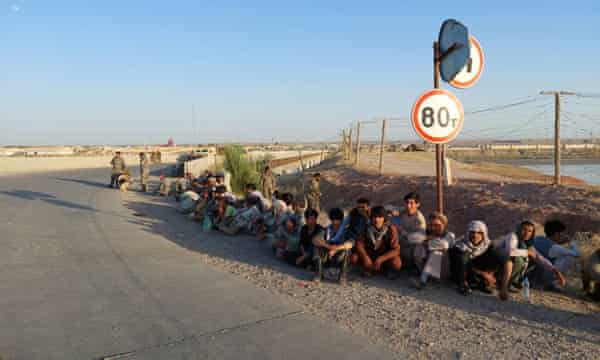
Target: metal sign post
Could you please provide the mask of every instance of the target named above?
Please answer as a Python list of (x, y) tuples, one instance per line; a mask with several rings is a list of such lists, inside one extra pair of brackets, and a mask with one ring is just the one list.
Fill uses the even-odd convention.
[(440, 78), (447, 82), (451, 82), (467, 64), (470, 56), (469, 30), (461, 23), (453, 19), (448, 19), (442, 24), (437, 41), (433, 45), (433, 72), (434, 88), (422, 94), (415, 103), (411, 112), (411, 118), (413, 127), (419, 136), (429, 143), (435, 143), (436, 153), (437, 211), (444, 213), (443, 188), (443, 162), (442, 145), (454, 139), (460, 131), (464, 116), (462, 104), (453, 94), (440, 88)]
[[(443, 197), (443, 187), (442, 170), (443, 164), (442, 157), (441, 144), (435, 144), (436, 154), (436, 170), (437, 192), (437, 209), (440, 213), (444, 214)], [(434, 89), (440, 89), (440, 74), (439, 70), (440, 64), (440, 55), (439, 46), (438, 42), (434, 42), (433, 45), (434, 76)]]

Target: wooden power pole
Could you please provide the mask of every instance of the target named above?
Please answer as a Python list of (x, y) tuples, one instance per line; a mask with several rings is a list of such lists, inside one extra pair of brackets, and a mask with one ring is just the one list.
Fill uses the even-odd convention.
[(382, 122), (382, 128), (381, 137), (379, 159), (379, 175), (383, 175), (383, 156), (385, 144), (385, 135), (387, 120), (384, 118)]
[(342, 129), (342, 149), (344, 161), (346, 158), (347, 151), (346, 146), (346, 129)]
[(352, 127), (350, 127), (348, 131), (348, 160), (351, 160), (352, 158)]
[(554, 174), (554, 185), (561, 185), (561, 172), (560, 168), (561, 156), (560, 131), (560, 114), (561, 110), (560, 95), (566, 95), (571, 96), (577, 94), (573, 92), (561, 91), (543, 91), (539, 94), (544, 95), (553, 95), (555, 100), (555, 121), (554, 128), (555, 126), (554, 143), (554, 165), (555, 169)]
[(359, 165), (360, 161), (360, 149), (361, 143), (360, 145), (361, 138), (360, 140), (360, 135), (361, 125), (359, 120), (357, 123), (356, 138), (356, 142), (355, 140), (356, 145), (355, 164), (358, 165)]

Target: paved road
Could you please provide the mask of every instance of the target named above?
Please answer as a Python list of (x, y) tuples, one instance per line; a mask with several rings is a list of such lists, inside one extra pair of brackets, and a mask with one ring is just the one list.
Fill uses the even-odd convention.
[(5, 359), (75, 359), (121, 358), (156, 359), (275, 359), (342, 358), (347, 359), (394, 358), (390, 353), (302, 312), (299, 307), (278, 296), (234, 276), (198, 262), (195, 253), (157, 234), (144, 231), (132, 211), (123, 207), (120, 192), (105, 188), (106, 170), (86, 170), (79, 172), (48, 173), (25, 176), (0, 178), (0, 346), (0, 358)]

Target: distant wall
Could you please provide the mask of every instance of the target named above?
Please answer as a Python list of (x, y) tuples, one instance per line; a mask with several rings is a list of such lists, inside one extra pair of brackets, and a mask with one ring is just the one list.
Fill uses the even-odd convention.
[(223, 161), (223, 156), (211, 154), (205, 157), (184, 162), (184, 174), (190, 173), (193, 177), (197, 177), (207, 169), (212, 168), (217, 164)]

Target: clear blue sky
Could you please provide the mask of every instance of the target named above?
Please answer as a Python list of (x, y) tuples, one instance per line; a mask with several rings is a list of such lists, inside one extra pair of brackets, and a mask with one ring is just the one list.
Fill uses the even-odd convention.
[[(468, 110), (533, 95), (543, 89), (563, 89), (600, 93), (600, 5), (595, 1), (484, 1), (179, 1), (50, 1), (16, 0), (1, 2), (0, 13), (0, 144), (164, 143), (169, 135), (179, 143), (200, 142), (294, 140), (331, 140), (352, 121), (386, 115), (407, 116), (415, 97), (432, 86), (431, 47), (443, 19), (452, 17), (461, 20), (482, 43), (487, 63), (480, 83), (468, 90), (454, 90)], [(476, 129), (476, 122), (488, 121), (486, 128), (505, 121), (508, 128), (521, 126), (517, 119), (497, 120), (481, 117), (470, 122), (467, 116), (464, 129)], [(192, 105), (195, 109), (195, 123), (192, 116)]]

